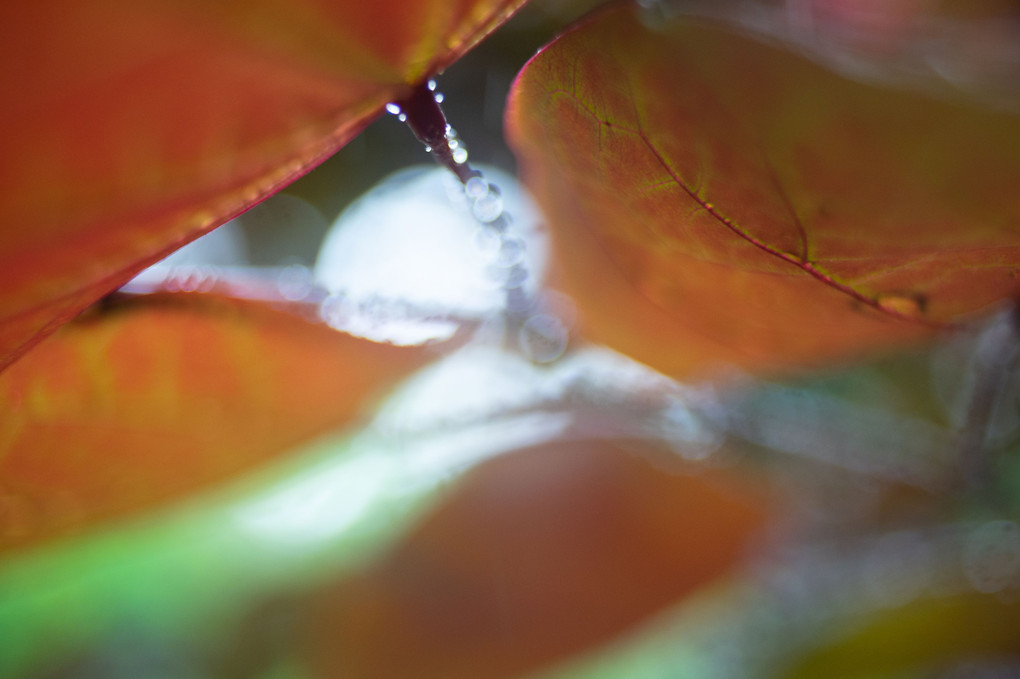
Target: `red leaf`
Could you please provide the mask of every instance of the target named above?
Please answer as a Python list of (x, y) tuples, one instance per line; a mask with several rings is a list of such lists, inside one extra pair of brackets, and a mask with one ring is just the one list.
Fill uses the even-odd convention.
[(64, 327), (0, 376), (0, 550), (34, 543), (172, 500), (242, 473), (315, 436), (348, 425), (373, 406), (373, 396), (429, 359), (429, 350), (400, 348), (359, 340), (271, 307), (210, 296), (158, 295), (92, 314)]
[(0, 370), (49, 332), (147, 265), (271, 194), (329, 156), (359, 132), (386, 102), (406, 95), (414, 83), (447, 66), (508, 17), (524, 0), (411, 0), (384, 2), (330, 0), (206, 3), (177, 0), (60, 0), (46, 3), (4, 2), (0, 14), (6, 37), (0, 47), (0, 79), (7, 95), (0, 111), (0, 210), (5, 223), (0, 241)]
[(386, 556), (363, 573), (313, 594), (306, 651), (317, 676), (382, 679), (417, 677), (421, 679), (497, 679), (521, 675), (549, 662), (600, 644), (723, 574), (737, 561), (765, 515), (759, 499), (749, 494), (732, 478), (679, 476), (655, 467), (611, 442), (557, 442), (501, 457), (469, 472), (447, 500)]
[(508, 130), (528, 183), (551, 220), (570, 290), (580, 303), (590, 336), (676, 376), (708, 372), (721, 363), (759, 370), (816, 365), (878, 346), (914, 339), (1020, 292), (1020, 205), (1015, 182), (1020, 173), (1020, 117), (952, 99), (848, 80), (790, 52), (706, 21), (681, 19), (650, 29), (629, 6), (601, 13), (558, 40), (532, 60), (515, 83), (508, 114)]

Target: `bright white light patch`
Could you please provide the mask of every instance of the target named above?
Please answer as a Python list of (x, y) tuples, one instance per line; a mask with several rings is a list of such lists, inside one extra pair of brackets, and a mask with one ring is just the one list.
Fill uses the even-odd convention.
[(244, 532), (294, 554), (353, 536), (400, 527), (402, 512), (472, 466), (501, 454), (556, 440), (606, 437), (627, 439), (644, 436), (651, 427), (660, 427), (684, 458), (701, 460), (710, 454), (718, 442), (695, 414), (686, 409), (686, 400), (696, 396), (649, 369), (605, 348), (583, 348), (551, 366), (536, 365), (518, 354), (483, 344), (470, 344), (427, 367), (404, 383), (379, 409), (371, 425), (344, 445), (343, 451), (236, 511), (236, 518)]
[[(446, 169), (417, 166), (390, 176), (340, 215), (324, 242), (314, 272), (319, 283), (336, 295), (334, 324), (353, 334), (399, 344), (415, 344), (452, 335), (456, 328), (455, 318), (482, 318), (501, 311), (505, 305), (504, 275), (497, 254), (482, 246), (486, 239), (477, 237), (483, 228), (475, 218), (459, 184)], [(547, 242), (538, 229), (538, 212), (514, 178), (494, 168), (482, 168), (489, 182), (497, 186), (513, 222), (510, 228), (525, 244), (523, 259), (529, 275), (524, 287), (532, 294), (540, 281), (547, 257)]]
[(444, 427), (494, 420), (512, 410), (546, 398), (555, 398), (562, 395), (565, 385), (557, 372), (532, 364), (523, 357), (494, 346), (469, 346), (429, 366), (405, 383), (398, 393), (379, 409), (374, 426), (385, 432), (425, 431), (442, 422)]
[(245, 529), (255, 534), (288, 543), (314, 545), (336, 536), (364, 519), (391, 483), (394, 475), (394, 459), (380, 454), (357, 456), (333, 462), (311, 474), (306, 474), (293, 483), (285, 485), (266, 497), (240, 508), (237, 518)]

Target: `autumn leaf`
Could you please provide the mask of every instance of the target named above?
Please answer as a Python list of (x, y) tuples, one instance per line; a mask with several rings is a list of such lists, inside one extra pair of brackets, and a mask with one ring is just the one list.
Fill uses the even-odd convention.
[(146, 266), (259, 201), (314, 167), (351, 139), (390, 101), (408, 95), (411, 85), (446, 67), (512, 14), (525, 0), (414, 0), (379, 2), (335, 0), (205, 3), (182, 0), (61, 0), (47, 3), (4, 3), (0, 15), (6, 36), (0, 48), (0, 79), (7, 94), (0, 118), (0, 212), (5, 222), (0, 238), (0, 369), (11, 363), (31, 345)]
[(707, 375), (726, 365), (761, 371), (817, 366), (886, 345), (913, 340), (986, 309), (1020, 291), (1020, 203), (1014, 185), (1020, 173), (1020, 117), (1007, 111), (986, 109), (951, 92), (856, 81), (837, 74), (775, 43), (707, 20), (683, 18), (650, 27), (628, 6), (605, 10), (557, 40), (528, 63), (515, 84), (508, 110), (508, 132), (528, 184), (550, 219), (568, 286), (582, 309), (588, 335), (674, 376)]
[(844, 679), (1017, 676), (1016, 654), (1020, 649), (1019, 606), (1012, 596), (1016, 589), (1017, 524), (999, 520), (982, 524), (931, 524), (920, 532), (902, 527), (880, 534), (841, 533), (836, 540), (823, 539), (771, 554), (754, 565), (754, 577), (743, 579), (737, 587), (707, 594), (711, 603), (660, 617), (657, 624), (586, 656), (534, 676), (544, 679), (623, 679), (680, 676), (734, 676), (779, 679), (815, 679), (823, 676)]
[[(719, 473), (689, 476), (668, 473), (619, 443), (604, 441), (557, 441), (502, 456), (470, 471), (435, 510), (383, 557), (360, 574), (315, 591), (310, 600), (312, 611), (303, 623), (305, 654), (316, 676), (384, 679), (413, 676), (423, 679), (500, 678), (521, 675), (557, 659), (595, 647), (724, 574), (738, 561), (766, 515), (762, 500), (733, 475)], [(663, 454), (644, 442), (634, 452)]]
[(101, 521), (134, 513), (184, 496), (247, 471), (316, 436), (351, 424), (367, 413), (382, 390), (432, 358), (429, 348), (400, 348), (357, 339), (271, 306), (208, 295), (152, 295), (94, 312), (62, 328), (0, 376), (0, 551), (74, 533)]

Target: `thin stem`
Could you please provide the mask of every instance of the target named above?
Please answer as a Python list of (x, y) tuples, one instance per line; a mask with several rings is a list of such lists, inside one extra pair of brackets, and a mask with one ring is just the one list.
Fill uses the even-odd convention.
[(467, 152), (448, 123), (440, 105), (442, 98), (435, 90), (436, 84), (433, 79), (417, 85), (406, 98), (388, 105), (387, 109), (408, 125), (416, 137), (437, 162), (449, 169), (462, 183), (465, 195), (473, 203), (472, 213), (479, 225), (498, 239), (499, 256), (506, 258), (495, 265), (503, 274), (505, 336), (507, 343), (521, 350), (536, 363), (550, 363), (565, 354), (569, 341), (567, 326), (548, 309), (544, 309), (539, 296), (526, 285), (532, 274), (523, 256), (524, 244), (512, 233), (511, 220), (504, 210), (500, 189), (484, 179), (481, 172), (471, 168), (466, 162)]
[(480, 172), (474, 170), (465, 162), (456, 162), (453, 148), (451, 148), (449, 135), (450, 127), (434, 91), (434, 81), (420, 82), (408, 97), (396, 103), (401, 113), (401, 117), (407, 124), (418, 139), (439, 163), (453, 172), (464, 185), (473, 177), (480, 176)]

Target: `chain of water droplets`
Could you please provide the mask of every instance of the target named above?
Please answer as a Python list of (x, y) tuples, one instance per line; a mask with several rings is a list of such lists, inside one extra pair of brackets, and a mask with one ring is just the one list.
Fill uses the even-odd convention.
[[(436, 154), (436, 160), (450, 169), (461, 182), (463, 195), (479, 228), (475, 235), (475, 242), (481, 252), (489, 258), (487, 274), (502, 287), (505, 294), (504, 318), (508, 332), (514, 336), (516, 346), (537, 363), (551, 363), (565, 353), (569, 340), (568, 325), (540, 294), (531, 292), (526, 285), (531, 277), (526, 256), (526, 244), (514, 227), (512, 218), (505, 208), (501, 190), (468, 164), (468, 149), (453, 128), (447, 123), (439, 105), (445, 100), (434, 79), (424, 85), (431, 97), (423, 97), (422, 90), (408, 100), (418, 107), (427, 106), (426, 115), (433, 118), (424, 124), (411, 118), (416, 114), (395, 101), (386, 105), (387, 111), (409, 125), (424, 145), (426, 152)], [(441, 138), (430, 137), (427, 128), (430, 121), (434, 129), (440, 119), (444, 130)]]

